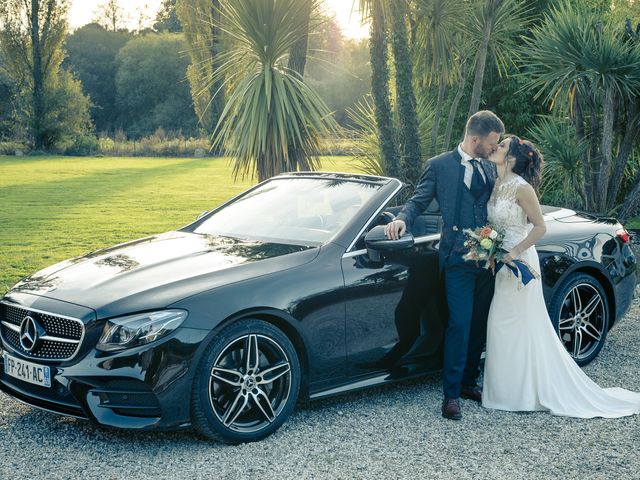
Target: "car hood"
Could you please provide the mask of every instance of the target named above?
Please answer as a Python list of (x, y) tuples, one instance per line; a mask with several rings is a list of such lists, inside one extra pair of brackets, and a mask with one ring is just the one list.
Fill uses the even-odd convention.
[(99, 319), (138, 311), (164, 307), (184, 298), (219, 286), (294, 267), (310, 261), (318, 254), (318, 248), (265, 242), (247, 241), (231, 238), (174, 231), (129, 242), (58, 263), (22, 280), (7, 293), (8, 298), (13, 293), (28, 293), (93, 308)]

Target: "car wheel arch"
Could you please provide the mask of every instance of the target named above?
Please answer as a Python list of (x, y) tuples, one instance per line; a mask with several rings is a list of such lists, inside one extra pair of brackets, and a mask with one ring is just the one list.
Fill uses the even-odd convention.
[(211, 331), (202, 342), (194, 359), (194, 364), (197, 364), (211, 342), (217, 334), (231, 324), (241, 321), (251, 319), (255, 319), (262, 320), (271, 324), (282, 331), (286, 335), (293, 345), (296, 351), (300, 363), (301, 377), (301, 388), (299, 396), (301, 401), (308, 397), (308, 371), (309, 366), (308, 351), (302, 335), (296, 326), (297, 320), (284, 312), (273, 308), (253, 308), (234, 313), (218, 323)]
[(204, 354), (198, 361), (194, 369), (195, 373), (192, 385), (189, 412), (192, 425), (198, 434), (215, 441), (235, 444), (258, 441), (274, 433), (292, 413), (299, 395), (302, 377), (298, 355), (293, 344), (282, 330), (271, 323), (254, 316), (240, 318), (221, 327), (206, 345)]
[(558, 277), (554, 284), (550, 286), (554, 291), (570, 277), (574, 275), (582, 274), (586, 274), (597, 280), (605, 291), (608, 310), (610, 320), (608, 329), (610, 330), (616, 320), (616, 312), (615, 297), (612, 283), (600, 264), (593, 262), (581, 262), (570, 266)]

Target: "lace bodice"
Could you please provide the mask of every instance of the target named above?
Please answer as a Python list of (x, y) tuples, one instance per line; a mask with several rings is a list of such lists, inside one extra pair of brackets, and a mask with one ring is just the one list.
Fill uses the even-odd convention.
[(527, 236), (532, 226), (528, 221), (527, 217), (524, 211), (516, 201), (517, 188), (528, 183), (520, 176), (516, 176), (503, 183), (496, 183), (487, 206), (488, 219), (489, 223), (505, 232), (505, 237), (503, 243), (503, 248), (510, 249), (516, 245)]

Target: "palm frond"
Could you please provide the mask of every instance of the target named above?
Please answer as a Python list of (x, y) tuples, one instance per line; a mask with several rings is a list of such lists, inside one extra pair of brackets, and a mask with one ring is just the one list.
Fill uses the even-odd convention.
[(568, 118), (556, 116), (540, 116), (528, 132), (532, 140), (539, 148), (545, 159), (545, 163), (541, 193), (544, 201), (551, 204), (570, 206), (575, 208), (582, 206), (582, 186), (584, 181), (583, 164), (587, 159), (589, 144), (576, 138), (575, 130)]
[(375, 114), (375, 108), (372, 97), (369, 95), (359, 102), (353, 108), (347, 109), (347, 115), (353, 122), (356, 127), (354, 130), (354, 137), (355, 153), (354, 158), (356, 169), (361, 172), (366, 174), (382, 176), (388, 174), (381, 151)]
[(309, 12), (308, 2), (312, 1), (312, 8), (317, 8), (317, 0), (229, 0), (220, 4), (220, 27), (232, 40), (219, 57), (219, 64), (210, 81), (224, 80), (224, 87), (227, 94), (226, 104), (213, 133), (213, 148), (220, 148), (235, 161), (234, 177), (256, 176), (263, 179), (285, 171), (318, 169), (319, 163), (320, 138), (336, 132), (337, 126), (327, 106), (317, 93), (286, 67), (286, 60), (291, 48), (306, 31)]

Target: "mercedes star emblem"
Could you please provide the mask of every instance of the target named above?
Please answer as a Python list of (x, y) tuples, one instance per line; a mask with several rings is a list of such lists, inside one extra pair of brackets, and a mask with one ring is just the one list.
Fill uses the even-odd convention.
[(22, 321), (20, 329), (20, 343), (22, 347), (25, 351), (30, 352), (35, 348), (38, 342), (40, 335), (40, 331), (41, 329), (34, 319), (30, 316), (26, 316)]

